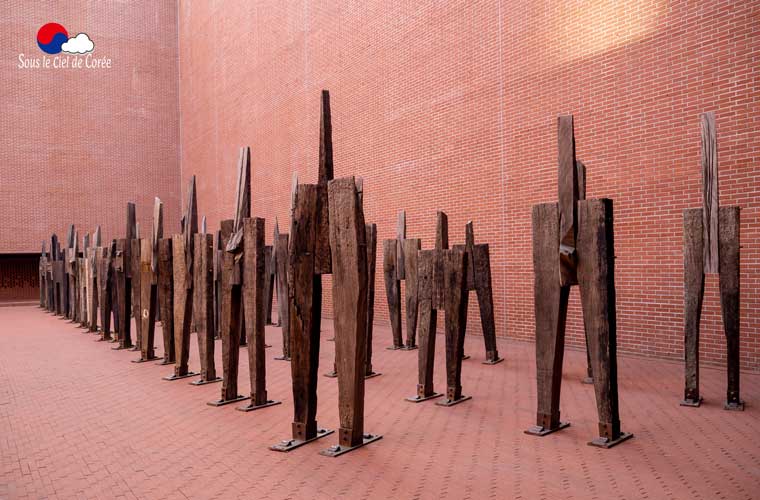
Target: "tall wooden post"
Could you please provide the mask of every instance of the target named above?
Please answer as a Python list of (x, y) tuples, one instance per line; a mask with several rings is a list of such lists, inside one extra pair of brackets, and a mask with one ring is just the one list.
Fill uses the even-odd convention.
[(174, 364), (176, 361), (174, 327), (174, 311), (173, 307), (174, 301), (173, 253), (172, 238), (160, 238), (158, 245), (158, 299), (161, 317), (163, 346), (164, 352), (163, 360), (160, 364)]
[(145, 238), (141, 240), (140, 262), (141, 312), (140, 316), (142, 337), (141, 342), (141, 357), (135, 362), (143, 362), (158, 359), (154, 351), (155, 327), (158, 304), (159, 243), (163, 236), (162, 202), (159, 198), (155, 198), (153, 216), (153, 225), (151, 239)]
[(278, 321), (282, 330), (282, 356), (275, 357), (276, 360), (290, 360), (290, 320), (288, 290), (288, 247), (289, 235), (286, 233), (280, 233), (276, 222), (275, 229), (275, 234), (273, 248), (274, 264), (276, 277), (278, 308)]
[(335, 312), (335, 341), (339, 391), (339, 409), (340, 419), (339, 444), (320, 453), (330, 456), (337, 456), (381, 438), (381, 436), (364, 434), (364, 387), (366, 360), (367, 287), (368, 283), (366, 241), (364, 217), (354, 177), (347, 177), (329, 182), (329, 196), (330, 240), (333, 281), (333, 296)]
[(265, 221), (261, 218), (246, 218), (242, 220), (243, 226), (243, 269), (242, 294), (248, 350), (249, 370), (251, 389), (251, 404), (236, 409), (243, 411), (251, 411), (279, 404), (282, 402), (268, 399), (266, 388), (265, 329), (267, 318), (268, 287), (267, 283), (270, 279), (269, 269), (271, 265), (271, 251), (267, 252), (265, 246)]
[(202, 233), (195, 235), (194, 243), (195, 247), (194, 252), (194, 320), (197, 330), (199, 355), (201, 367), (201, 379), (191, 382), (192, 385), (203, 385), (216, 382), (221, 382), (222, 378), (217, 376), (214, 357), (215, 349), (214, 315), (213, 272), (213, 238), (211, 234)]

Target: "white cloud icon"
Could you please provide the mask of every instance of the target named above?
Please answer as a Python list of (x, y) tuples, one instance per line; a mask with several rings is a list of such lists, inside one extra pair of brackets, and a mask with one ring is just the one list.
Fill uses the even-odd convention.
[(68, 41), (63, 43), (61, 47), (62, 51), (71, 54), (82, 54), (90, 52), (94, 49), (94, 44), (86, 33), (80, 33), (75, 37), (69, 38)]

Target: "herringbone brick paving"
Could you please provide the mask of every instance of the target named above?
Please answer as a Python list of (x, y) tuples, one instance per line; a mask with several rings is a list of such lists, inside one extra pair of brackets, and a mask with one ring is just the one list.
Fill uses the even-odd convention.
[[(219, 397), (219, 383), (195, 388), (185, 381), (162, 381), (173, 367), (129, 363), (138, 353), (113, 350), (76, 326), (33, 307), (0, 308), (0, 498), (146, 498), (151, 499), (226, 498), (519, 498), (528, 499), (631, 498), (747, 499), (760, 497), (760, 374), (743, 373), (742, 388), (748, 409), (742, 413), (722, 411), (725, 383), (723, 370), (703, 368), (701, 385), (706, 404), (698, 409), (677, 406), (682, 390), (682, 366), (678, 363), (627, 357), (619, 357), (621, 416), (623, 430), (636, 434), (634, 439), (608, 451), (585, 445), (597, 433), (593, 387), (581, 384), (586, 355), (575, 350), (566, 353), (561, 416), (573, 423), (567, 430), (540, 439), (522, 434), (533, 423), (535, 408), (534, 344), (499, 340), (499, 349), (507, 360), (498, 366), (483, 366), (482, 338), (473, 336), (466, 339), (466, 351), (473, 357), (463, 365), (463, 389), (474, 400), (449, 408), (403, 401), (415, 392), (417, 352), (384, 350), (390, 342), (389, 328), (376, 326), (374, 368), (384, 375), (366, 381), (366, 431), (384, 435), (381, 441), (338, 458), (323, 457), (317, 452), (337, 442), (336, 434), (286, 454), (271, 452), (268, 446), (289, 436), (292, 408), (289, 364), (270, 359), (280, 353), (280, 329), (268, 326), (268, 390), (270, 398), (284, 400), (281, 405), (249, 413), (236, 412), (232, 406), (213, 408), (204, 404)], [(336, 380), (319, 377), (319, 425), (336, 429), (338, 422)], [(443, 338), (439, 336), (435, 388), (444, 390)], [(332, 366), (333, 343), (322, 340), (321, 372)], [(241, 393), (248, 392), (247, 357), (241, 355), (240, 377)], [(198, 369), (197, 343), (193, 335), (190, 368)], [(332, 337), (331, 320), (326, 320), (323, 339)], [(221, 367), (220, 346), (217, 342), (217, 363)]]

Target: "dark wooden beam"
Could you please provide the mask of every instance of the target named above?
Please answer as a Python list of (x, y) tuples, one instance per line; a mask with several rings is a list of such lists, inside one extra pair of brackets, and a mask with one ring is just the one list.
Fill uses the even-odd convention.
[(201, 371), (200, 379), (191, 383), (193, 386), (222, 381), (221, 377), (217, 377), (215, 364), (214, 300), (213, 292), (214, 284), (213, 278), (214, 238), (211, 234), (201, 233), (194, 236), (194, 256), (193, 315), (196, 328)]

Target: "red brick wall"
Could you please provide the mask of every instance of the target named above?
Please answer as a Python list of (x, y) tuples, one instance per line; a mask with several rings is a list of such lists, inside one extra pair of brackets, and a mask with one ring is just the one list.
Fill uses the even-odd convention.
[[(291, 174), (295, 170), (305, 182), (315, 182), (317, 169), (319, 89), (331, 90), (336, 177), (354, 174), (365, 177), (365, 218), (378, 224), (379, 240), (393, 236), (397, 210), (406, 209), (410, 237), (422, 237), (425, 249), (433, 245), (436, 208), (448, 212), (452, 243), (462, 241), (465, 221), (474, 220), (477, 241), (491, 243), (498, 334), (527, 340), (534, 337), (530, 212), (534, 203), (556, 200), (556, 115), (575, 114), (578, 155), (588, 167), (588, 196), (614, 198), (620, 351), (672, 358), (682, 357), (682, 209), (700, 205), (699, 112), (713, 110), (717, 113), (722, 204), (742, 206), (742, 364), (747, 370), (760, 368), (760, 253), (759, 98), (760, 10), (759, 2), (566, 2), (505, 1), (393, 2), (375, 0), (362, 2), (242, 2), (236, 5), (180, 1), (179, 13), (182, 184), (193, 173), (198, 174), (199, 206), (212, 228), (233, 215), (237, 147), (252, 146), (254, 214), (268, 218), (268, 233), (276, 216), (287, 231)], [(701, 340), (703, 358), (718, 363), (725, 357), (716, 278), (708, 277)], [(571, 298), (568, 342), (582, 346), (578, 294)], [(379, 274), (375, 318), (388, 320)], [(471, 332), (479, 331), (476, 309), (471, 308)]]
[[(3, 105), (0, 146), (0, 253), (39, 252), (41, 242), (55, 232), (64, 240), (69, 223), (74, 223), (82, 235), (100, 223), (104, 240), (124, 235), (127, 201), (136, 201), (140, 225), (149, 230), (154, 195), (164, 200), (168, 227), (176, 231), (179, 211), (179, 145), (177, 7), (175, 2), (136, 1), (125, 3), (76, 0), (50, 3), (13, 0), (4, 3), (0, 27), (4, 55), (0, 59), (0, 86)], [(32, 60), (46, 55), (36, 46), (37, 29), (49, 22), (61, 23), (72, 36), (85, 31), (95, 44), (93, 56), (111, 58), (111, 69), (19, 68), (19, 53)]]

